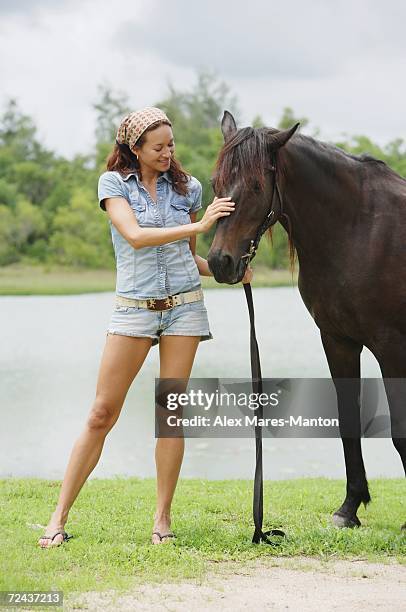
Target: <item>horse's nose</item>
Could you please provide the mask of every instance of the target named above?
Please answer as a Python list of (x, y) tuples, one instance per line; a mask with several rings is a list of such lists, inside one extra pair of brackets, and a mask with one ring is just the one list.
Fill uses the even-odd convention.
[(227, 283), (234, 282), (236, 271), (234, 261), (231, 255), (220, 251), (216, 251), (208, 254), (208, 264), (217, 282), (223, 282)]

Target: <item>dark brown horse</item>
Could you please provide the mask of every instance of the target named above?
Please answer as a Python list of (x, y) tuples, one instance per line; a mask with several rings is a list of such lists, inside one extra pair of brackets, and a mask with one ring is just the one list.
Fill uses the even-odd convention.
[[(237, 206), (232, 214), (219, 220), (208, 258), (209, 265), (218, 282), (234, 284), (242, 279), (249, 259), (254, 255), (259, 234), (278, 220), (289, 233), (299, 260), (299, 290), (304, 302), (320, 331), (322, 343), (337, 392), (340, 427), (346, 465), (347, 485), (345, 501), (332, 517), (338, 527), (360, 526), (357, 511), (361, 502), (368, 504), (370, 498), (361, 449), (360, 408), (360, 354), (365, 345), (378, 360), (384, 380), (391, 416), (392, 438), (406, 471), (405, 399), (406, 395), (406, 182), (383, 162), (368, 156), (353, 156), (333, 146), (296, 133), (297, 125), (288, 130), (243, 128), (238, 130), (231, 114), (225, 111), (221, 126), (225, 142), (218, 159), (212, 183), (216, 195), (230, 195)], [(343, 379), (351, 379), (353, 384), (342, 385)]]

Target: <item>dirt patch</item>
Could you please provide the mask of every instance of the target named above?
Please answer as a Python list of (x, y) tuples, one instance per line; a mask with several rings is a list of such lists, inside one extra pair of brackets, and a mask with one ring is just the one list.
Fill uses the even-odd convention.
[(406, 566), (395, 563), (369, 563), (363, 560), (349, 561), (331, 561), (325, 562), (311, 558), (295, 558), (289, 559), (271, 559), (242, 564), (216, 563), (216, 571), (210, 572), (203, 582), (189, 581), (173, 584), (146, 584), (120, 595), (113, 591), (84, 593), (67, 597), (64, 606), (66, 610), (83, 609), (87, 610), (142, 611), (191, 611), (196, 612), (230, 610), (234, 611), (285, 610), (312, 612), (316, 610), (331, 611), (347, 609), (353, 612), (384, 610), (406, 611)]

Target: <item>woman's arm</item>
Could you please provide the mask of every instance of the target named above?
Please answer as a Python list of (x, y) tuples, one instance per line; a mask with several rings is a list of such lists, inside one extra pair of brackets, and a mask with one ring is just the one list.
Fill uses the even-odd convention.
[[(200, 274), (202, 276), (213, 276), (213, 275), (209, 268), (207, 260), (196, 254), (196, 235), (190, 237), (190, 247)], [(197, 212), (195, 213), (191, 213), (190, 216), (191, 222), (194, 223), (196, 222)]]
[(234, 209), (234, 203), (230, 202), (230, 198), (215, 199), (206, 210), (205, 214), (201, 221), (169, 228), (144, 228), (140, 227), (132, 210), (125, 198), (119, 197), (107, 198), (104, 200), (107, 213), (113, 224), (124, 238), (129, 242), (134, 249), (139, 249), (148, 246), (156, 246), (182, 239), (188, 237), (194, 237), (199, 233), (207, 231), (216, 220), (221, 217), (230, 214)]

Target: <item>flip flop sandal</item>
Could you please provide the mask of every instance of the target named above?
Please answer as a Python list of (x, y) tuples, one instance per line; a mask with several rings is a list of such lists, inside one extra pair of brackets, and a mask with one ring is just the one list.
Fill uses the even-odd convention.
[(157, 535), (160, 539), (161, 543), (162, 542), (164, 538), (176, 538), (175, 534), (172, 533), (162, 534), (159, 532), (156, 531), (151, 534), (153, 535)]
[[(68, 535), (68, 533), (67, 532), (62, 530), (63, 531), (59, 531), (55, 532), (52, 536), (45, 536), (47, 535), (41, 536), (40, 540), (41, 539), (44, 539), (53, 541), (56, 536), (60, 534), (63, 536), (63, 540), (57, 545), (55, 546), (60, 546), (63, 542), (73, 538), (73, 535)], [(40, 545), (41, 548), (49, 548), (49, 546), (42, 546)]]

